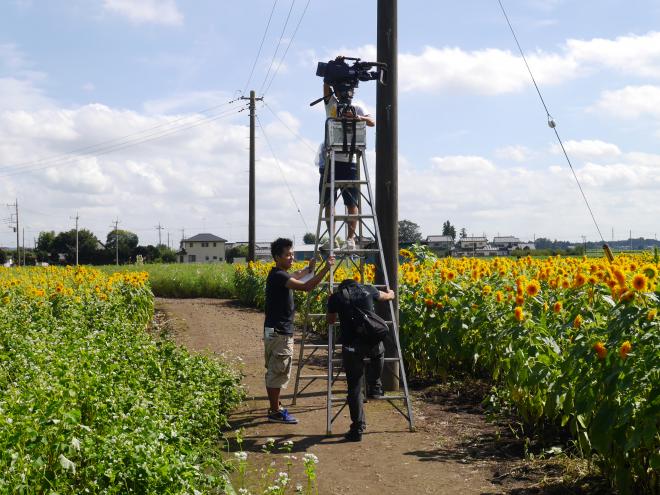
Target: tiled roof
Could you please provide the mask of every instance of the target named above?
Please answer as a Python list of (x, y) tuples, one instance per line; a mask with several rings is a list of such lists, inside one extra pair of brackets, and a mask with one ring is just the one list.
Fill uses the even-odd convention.
[(227, 240), (209, 233), (201, 233), (186, 239), (182, 242), (227, 242)]

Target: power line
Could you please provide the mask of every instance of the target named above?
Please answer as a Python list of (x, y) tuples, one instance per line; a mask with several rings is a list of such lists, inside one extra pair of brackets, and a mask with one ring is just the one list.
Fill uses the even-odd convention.
[(267, 93), (270, 87), (278, 72), (280, 67), (285, 59), (289, 49), (291, 46), (309, 5), (311, 0), (307, 0), (307, 2), (296, 26), (283, 55), (278, 64), (266, 88), (262, 94), (262, 97)]
[(573, 175), (592, 219), (598, 233), (603, 243), (605, 244), (604, 238), (601, 232), (585, 193), (580, 183), (563, 143), (556, 128), (556, 122), (552, 117), (545, 102), (520, 44), (504, 7), (501, 0), (497, 0), (501, 9), (523, 60), (526, 66), (535, 88), (546, 113), (548, 125), (554, 132), (559, 143), (566, 160)]
[(259, 117), (256, 116), (260, 128), (264, 136), (266, 142), (268, 146), (282, 176), (284, 182), (292, 199), (297, 210), (305, 226), (306, 231), (309, 231), (309, 228), (303, 216), (293, 193), (289, 185), (279, 161), (276, 156), (263, 126), (260, 121)]
[[(210, 117), (201, 118), (194, 122), (155, 133), (136, 139), (131, 140), (100, 148), (89, 154), (89, 156), (99, 156), (146, 143), (152, 141), (189, 129), (216, 121), (221, 119), (241, 112), (247, 108), (245, 106), (239, 110), (233, 109), (220, 114)], [(57, 167), (75, 162), (81, 160), (81, 157), (68, 157), (65, 159), (61, 159), (52, 163), (40, 164), (25, 167), (5, 173), (0, 173), (0, 177), (4, 177), (16, 175), (24, 173), (28, 173), (53, 167)], [(0, 171), (8, 169), (10, 167), (3, 167)]]
[(292, 0), (291, 6), (289, 10), (281, 33), (268, 69), (263, 81), (259, 89), (258, 93), (263, 94), (262, 91), (267, 81), (269, 76), (278, 52), (287, 26), (291, 15), (291, 13), (295, 4), (296, 0)]
[[(176, 119), (143, 129), (143, 130), (120, 137), (99, 142), (95, 144), (73, 149), (65, 153), (35, 160), (30, 160), (13, 164), (5, 167), (1, 167), (0, 170), (12, 168), (19, 168), (23, 166), (31, 166), (59, 160), (63, 158), (68, 157), (73, 154), (87, 152), (92, 152), (99, 147), (104, 147), (130, 138), (134, 138), (141, 135), (166, 126), (170, 126), (178, 122), (189, 119), (189, 116), (185, 116)], [(239, 98), (195, 112), (198, 114), (204, 114), (208, 113), (235, 102), (239, 100)]]
[(255, 57), (249, 76), (242, 91), (242, 95), (246, 92), (248, 86), (251, 81), (256, 65), (260, 56), (265, 39), (271, 22), (274, 11), (279, 0), (274, 0), (274, 2), (266, 25), (259, 47), (257, 54)]
[(301, 136), (290, 128), (273, 110), (264, 99), (263, 104), (273, 115), (289, 132), (297, 138), (309, 149), (315, 154), (318, 150), (309, 145), (307, 141)]

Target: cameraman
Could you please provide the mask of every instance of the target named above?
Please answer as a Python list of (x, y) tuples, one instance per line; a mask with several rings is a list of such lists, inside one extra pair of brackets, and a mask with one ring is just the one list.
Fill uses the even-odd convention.
[[(342, 345), (342, 361), (347, 380), (347, 399), (352, 423), (349, 430), (345, 435), (346, 440), (356, 442), (361, 441), (363, 432), (366, 428), (362, 391), (364, 385), (365, 369), (364, 358), (369, 357), (370, 361), (367, 367), (367, 396), (372, 398), (381, 397), (383, 393), (381, 379), (384, 363), (384, 346), (382, 342), (375, 344), (369, 344), (361, 341), (354, 328), (352, 304), (364, 310), (369, 311), (374, 311), (374, 301), (389, 301), (395, 299), (395, 293), (391, 290), (383, 292), (371, 285), (361, 284), (352, 279), (345, 279), (328, 299), (326, 316), (328, 324), (335, 324), (339, 315), (340, 327), (340, 341)], [(350, 294), (350, 301), (344, 295), (345, 291)]]
[[(335, 180), (357, 180), (357, 166), (355, 154), (335, 152)], [(358, 205), (359, 187), (342, 187), (341, 192), (343, 200), (349, 214), (356, 216), (359, 212)], [(333, 88), (324, 82), (323, 87), (326, 118), (337, 118), (338, 100), (334, 94)], [(353, 119), (366, 122), (367, 126), (371, 127), (375, 126), (375, 121), (361, 105), (352, 105), (354, 112), (350, 110), (344, 113), (343, 118)], [(350, 220), (348, 224), (348, 232), (346, 242), (346, 248), (352, 250), (356, 248), (355, 235), (357, 220)], [(320, 176), (319, 185), (319, 203), (323, 197), (323, 180), (325, 161), (325, 151), (322, 146), (318, 159)], [(326, 194), (324, 204), (326, 217), (330, 217), (330, 194)], [(333, 203), (336, 196), (336, 191), (332, 192)], [(340, 55), (336, 60), (344, 60)], [(326, 180), (330, 183), (330, 173)]]

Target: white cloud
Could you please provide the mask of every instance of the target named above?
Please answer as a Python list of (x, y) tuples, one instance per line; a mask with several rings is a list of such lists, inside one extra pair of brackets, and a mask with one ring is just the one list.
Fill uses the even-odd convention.
[(660, 86), (646, 85), (640, 86), (627, 86), (621, 89), (608, 91), (604, 91), (597, 102), (592, 109), (612, 115), (618, 118), (633, 119), (639, 118), (645, 116), (650, 116), (656, 118), (660, 118)]
[[(571, 140), (564, 142), (564, 147), (569, 156), (581, 159), (596, 158), (606, 159), (619, 157), (622, 153), (617, 145), (598, 140), (582, 140), (580, 141)], [(559, 145), (553, 145), (552, 152), (556, 154), (563, 154)]]
[(103, 5), (105, 10), (127, 17), (132, 22), (136, 24), (149, 23), (168, 25), (181, 25), (183, 21), (183, 16), (178, 9), (174, 0), (142, 0), (138, 1), (130, 0), (104, 0)]
[(495, 168), (489, 160), (478, 156), (450, 156), (446, 157), (436, 157), (432, 158), (433, 165), (433, 169), (438, 172), (448, 174), (460, 175), (468, 173), (480, 173), (493, 171)]
[(511, 160), (518, 162), (523, 162), (530, 159), (531, 155), (531, 151), (527, 147), (520, 145), (511, 145), (504, 147), (500, 148), (495, 151), (495, 155), (498, 157)]

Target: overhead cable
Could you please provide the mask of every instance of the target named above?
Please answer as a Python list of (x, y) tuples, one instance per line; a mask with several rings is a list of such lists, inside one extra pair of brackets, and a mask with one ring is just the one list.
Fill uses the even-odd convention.
[(553, 130), (555, 134), (566, 160), (573, 175), (595, 226), (598, 234), (604, 244), (605, 241), (584, 191), (581, 185), (559, 134), (556, 128), (556, 123), (549, 111), (523, 51), (501, 0), (497, 0), (499, 4), (513, 37), (531, 78), (537, 93), (544, 108), (546, 113), (548, 126)]

